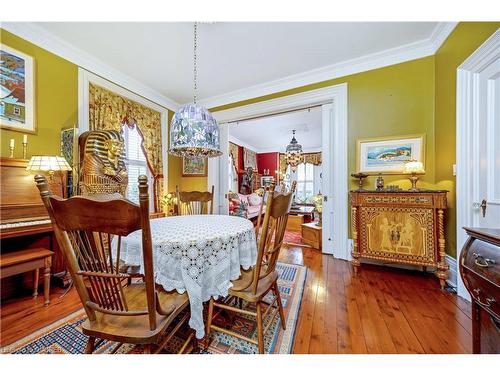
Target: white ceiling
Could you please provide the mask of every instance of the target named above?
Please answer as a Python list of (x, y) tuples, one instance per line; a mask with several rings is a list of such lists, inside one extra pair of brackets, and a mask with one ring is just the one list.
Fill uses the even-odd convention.
[[(218, 23), (204, 23), (199, 25), (198, 77), (199, 98), (206, 99), (304, 72), (425, 40), (429, 40), (438, 26), (438, 22), (327, 22), (305, 23), (293, 22), (252, 23), (222, 22)], [(93, 22), (51, 22), (35, 24), (78, 49), (82, 50), (108, 66), (125, 74), (178, 103), (186, 103), (192, 100), (192, 80), (193, 28), (191, 23)]]
[(322, 111), (320, 106), (309, 109), (250, 120), (230, 124), (229, 129), (230, 140), (258, 152), (284, 152), (292, 137), (292, 130), (296, 129), (296, 138), (298, 143), (302, 145), (304, 151), (316, 151), (320, 150), (322, 141), (321, 135), (322, 117)]

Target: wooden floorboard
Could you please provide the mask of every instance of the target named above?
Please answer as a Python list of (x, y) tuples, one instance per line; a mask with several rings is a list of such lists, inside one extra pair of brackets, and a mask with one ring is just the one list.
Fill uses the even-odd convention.
[[(359, 274), (355, 276), (349, 262), (338, 260), (310, 248), (294, 247), (284, 247), (280, 256), (280, 261), (308, 266), (301, 308), (297, 324), (293, 349), (294, 353), (470, 353), (472, 348), (470, 310), (470, 303), (448, 292), (441, 291), (437, 280), (433, 275), (374, 265), (362, 265)], [(52, 288), (50, 307), (43, 307), (43, 295), (35, 299), (28, 296), (20, 298), (2, 301), (0, 315), (0, 345), (5, 346), (78, 310), (81, 305), (74, 287), (61, 299), (62, 289)]]

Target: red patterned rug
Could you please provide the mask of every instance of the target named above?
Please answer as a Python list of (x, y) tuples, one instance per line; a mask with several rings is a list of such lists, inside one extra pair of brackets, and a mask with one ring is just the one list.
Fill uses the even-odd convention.
[(286, 230), (285, 233), (283, 242), (286, 244), (291, 245), (306, 247), (307, 245), (302, 242), (302, 239), (301, 232), (296, 231), (292, 231)]

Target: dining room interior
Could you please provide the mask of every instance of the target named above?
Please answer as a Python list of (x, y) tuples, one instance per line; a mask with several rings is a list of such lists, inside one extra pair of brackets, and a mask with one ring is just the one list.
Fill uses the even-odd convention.
[[(168, 19), (143, 20), (131, 10), (124, 19), (95, 20), (90, 13), (79, 21), (63, 14), (59, 21), (34, 17), (31, 22), (0, 16), (0, 336), (0, 358), (46, 358), (45, 354), (64, 354), (96, 364), (111, 353), (128, 361), (132, 354), (160, 354), (159, 358), (206, 358), (304, 358), (299, 354), (324, 354), (317, 362), (367, 366), (374, 357), (374, 369), (387, 369), (389, 361), (414, 360), (409, 354), (444, 354), (448, 356), (417, 356), (436, 366), (474, 359), (476, 354), (490, 354), (480, 366), (496, 366), (500, 352), (500, 167), (499, 108), (500, 22), (492, 18), (473, 22), (461, 16), (413, 20), (328, 20), (301, 22), (297, 19), (270, 22), (255, 18), (237, 22), (238, 17), (216, 22)], [(293, 367), (293, 361), (279, 359), (274, 365)], [(140, 355), (135, 365), (152, 356)]]

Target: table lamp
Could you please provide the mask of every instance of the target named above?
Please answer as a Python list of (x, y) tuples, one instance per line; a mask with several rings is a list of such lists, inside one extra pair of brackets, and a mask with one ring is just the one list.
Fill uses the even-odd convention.
[(411, 191), (419, 191), (419, 190), (416, 186), (418, 179), (417, 175), (421, 175), (425, 173), (425, 171), (423, 167), (423, 163), (419, 161), (412, 160), (405, 163), (404, 168), (404, 173), (407, 174), (412, 174), (409, 178), (412, 183), (412, 187), (408, 190)]
[(37, 156), (32, 156), (26, 168), (27, 171), (33, 172), (35, 171), (48, 172), (50, 181), (53, 177), (53, 176), (56, 171), (71, 171), (72, 169), (64, 157), (60, 156), (43, 156), (35, 155)]
[(317, 223), (316, 222), (316, 226), (321, 227), (322, 225), (322, 212), (323, 200), (323, 196), (320, 191), (316, 196), (313, 197), (313, 203), (315, 207), (315, 208), (319, 215), (319, 219)]

